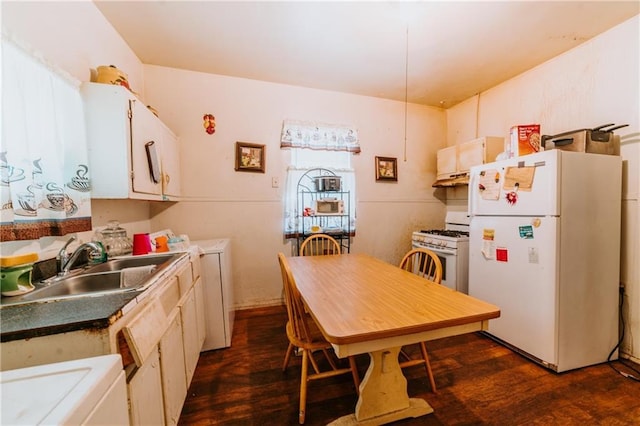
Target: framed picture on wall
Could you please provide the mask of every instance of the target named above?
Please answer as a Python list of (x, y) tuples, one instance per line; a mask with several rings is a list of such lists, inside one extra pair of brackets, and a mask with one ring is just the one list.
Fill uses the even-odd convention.
[(380, 157), (376, 156), (375, 159), (376, 181), (397, 181), (397, 158), (389, 157)]
[(265, 153), (266, 147), (265, 145), (242, 142), (236, 142), (235, 165), (235, 170), (238, 171), (254, 172), (265, 173), (266, 164)]

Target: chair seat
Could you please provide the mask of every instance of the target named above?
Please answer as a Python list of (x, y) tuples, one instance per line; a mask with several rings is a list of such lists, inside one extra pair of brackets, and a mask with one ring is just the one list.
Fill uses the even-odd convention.
[(333, 346), (324, 339), (321, 331), (311, 317), (308, 314), (308, 323), (311, 342), (302, 341), (296, 337), (291, 322), (288, 321), (286, 325), (286, 333), (292, 344), (298, 347), (311, 350), (324, 349), (329, 349)]

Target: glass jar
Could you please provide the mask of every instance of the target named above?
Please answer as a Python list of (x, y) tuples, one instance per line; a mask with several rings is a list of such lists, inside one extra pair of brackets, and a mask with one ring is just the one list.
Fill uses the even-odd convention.
[(118, 221), (113, 220), (108, 222), (107, 227), (96, 232), (97, 236), (97, 240), (101, 242), (105, 248), (109, 257), (132, 254), (132, 241), (127, 237), (125, 229), (120, 227)]

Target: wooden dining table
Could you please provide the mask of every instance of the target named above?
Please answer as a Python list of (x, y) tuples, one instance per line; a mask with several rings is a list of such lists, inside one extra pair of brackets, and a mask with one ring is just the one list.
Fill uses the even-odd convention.
[(401, 346), (460, 334), (486, 330), (489, 320), (501, 316), (498, 307), (432, 282), (386, 262), (365, 254), (343, 254), (330, 256), (305, 256), (288, 258), (289, 265), (303, 301), (325, 337), (332, 345), (339, 358), (366, 353), (370, 354), (370, 364), (360, 387), (359, 397), (353, 414), (339, 418), (331, 425), (362, 424), (383, 424), (409, 417), (418, 417), (434, 411), (424, 399), (408, 397), (406, 380), (399, 365), (398, 357)]

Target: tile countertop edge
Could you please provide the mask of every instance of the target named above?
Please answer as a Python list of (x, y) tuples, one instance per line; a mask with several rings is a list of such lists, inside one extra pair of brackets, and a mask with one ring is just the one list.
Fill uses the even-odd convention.
[(175, 272), (185, 262), (189, 262), (189, 252), (184, 252), (184, 256), (178, 259), (141, 291), (72, 298), (46, 302), (9, 306), (0, 309), (0, 343), (83, 330), (101, 330), (107, 328), (144, 299), (149, 296), (155, 284), (171, 273)]

